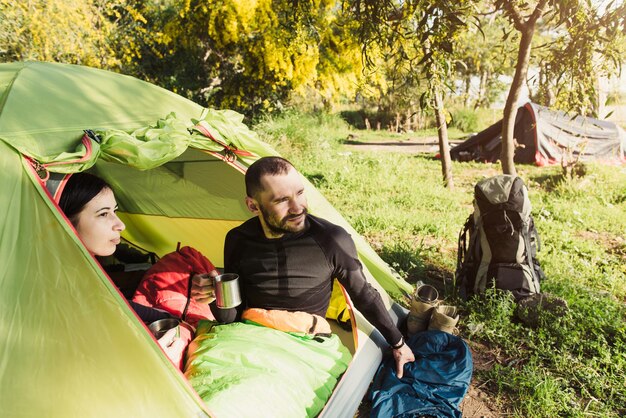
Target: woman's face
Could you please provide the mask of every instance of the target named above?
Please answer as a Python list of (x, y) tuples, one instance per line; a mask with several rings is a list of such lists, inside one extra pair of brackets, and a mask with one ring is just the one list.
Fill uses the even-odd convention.
[(79, 213), (76, 228), (79, 236), (88, 250), (93, 254), (97, 256), (107, 256), (113, 254), (118, 243), (120, 243), (120, 234), (125, 228), (124, 224), (116, 215), (117, 205), (112, 190), (108, 188), (105, 188), (89, 202), (84, 207)]

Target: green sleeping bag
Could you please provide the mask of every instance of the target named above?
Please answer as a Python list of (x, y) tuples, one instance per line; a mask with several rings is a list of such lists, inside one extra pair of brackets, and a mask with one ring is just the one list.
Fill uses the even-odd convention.
[(251, 323), (240, 322), (223, 325), (210, 321), (199, 321), (195, 339), (189, 345), (185, 375), (216, 417), (271, 417), (275, 418), (314, 417), (321, 411), (331, 395), (339, 377), (347, 368), (351, 355), (336, 335), (322, 338), (303, 334), (283, 332)]

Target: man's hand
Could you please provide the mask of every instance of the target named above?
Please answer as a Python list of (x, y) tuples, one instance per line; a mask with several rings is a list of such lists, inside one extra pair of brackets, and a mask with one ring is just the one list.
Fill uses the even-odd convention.
[(393, 349), (393, 355), (395, 360), (396, 366), (396, 373), (398, 378), (401, 379), (403, 376), (403, 369), (405, 364), (411, 362), (415, 361), (414, 355), (411, 349), (404, 343), (401, 347), (397, 349)]
[(195, 301), (199, 303), (208, 304), (212, 302), (215, 298), (214, 277), (218, 276), (219, 273), (215, 270), (205, 274), (196, 274), (192, 277), (192, 281), (191, 296)]

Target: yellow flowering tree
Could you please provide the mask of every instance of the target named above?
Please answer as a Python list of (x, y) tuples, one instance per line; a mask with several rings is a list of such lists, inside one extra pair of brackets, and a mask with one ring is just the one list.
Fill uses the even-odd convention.
[[(134, 10), (146, 20), (138, 25), (148, 33), (154, 33), (158, 36), (150, 42), (144, 42), (133, 62), (133, 72), (205, 104), (231, 108), (251, 114), (278, 109), (287, 101), (305, 98), (312, 95), (323, 104), (331, 105), (343, 94), (351, 94), (349, 87), (355, 86), (360, 64), (358, 44), (350, 41), (347, 29), (337, 24), (335, 2), (326, 0), (295, 3), (285, 0), (172, 0), (164, 4), (135, 0), (132, 5)], [(124, 17), (126, 23), (139, 22), (127, 12)]]
[(5, 62), (23, 60), (53, 61), (80, 64), (103, 68), (111, 68), (119, 65), (119, 59), (109, 42), (115, 27), (114, 23), (107, 18), (107, 13), (115, 6), (115, 2), (107, 1), (61, 0), (0, 0), (0, 61)]

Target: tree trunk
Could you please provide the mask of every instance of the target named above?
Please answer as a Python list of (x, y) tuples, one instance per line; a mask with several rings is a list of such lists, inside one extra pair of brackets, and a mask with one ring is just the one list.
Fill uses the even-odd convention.
[(507, 98), (503, 113), (502, 128), (502, 148), (501, 155), (502, 169), (504, 174), (517, 175), (514, 163), (514, 153), (515, 149), (514, 138), (514, 128), (520, 92), (526, 78), (529, 62), (531, 47), (531, 42), (534, 34), (535, 22), (529, 21), (521, 31), (521, 37), (514, 77)]
[(464, 80), (465, 84), (465, 92), (464, 105), (467, 109), (470, 105), (470, 97), (471, 81), (471, 77), (470, 75), (466, 75)]
[(597, 118), (604, 118), (606, 99), (606, 93), (603, 87), (600, 74), (596, 74), (595, 81), (596, 94), (593, 100), (593, 111)]
[(419, 115), (421, 111), (419, 110), (421, 109), (417, 109), (413, 114), (413, 126), (415, 130), (415, 131), (419, 131), (421, 128), (420, 117)]
[(442, 170), (444, 186), (452, 190), (454, 189), (453, 177), (452, 176), (452, 168), (448, 138), (447, 127), (445, 117), (442, 97), (440, 92), (437, 90), (434, 95), (436, 120), (438, 129), (439, 147), (442, 165)]
[(483, 69), (480, 74), (480, 77), (478, 93), (475, 103), (474, 108), (475, 109), (483, 105), (483, 103), (486, 92), (487, 79), (488, 75), (487, 70)]
[(411, 131), (411, 109), (409, 108), (406, 109), (405, 123), (405, 127), (404, 128), (407, 133)]

